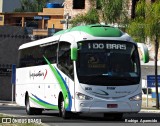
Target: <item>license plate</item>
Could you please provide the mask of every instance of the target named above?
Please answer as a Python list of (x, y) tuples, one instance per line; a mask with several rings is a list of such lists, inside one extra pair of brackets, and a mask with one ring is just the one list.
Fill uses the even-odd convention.
[(118, 105), (116, 104), (107, 104), (107, 108), (118, 108)]

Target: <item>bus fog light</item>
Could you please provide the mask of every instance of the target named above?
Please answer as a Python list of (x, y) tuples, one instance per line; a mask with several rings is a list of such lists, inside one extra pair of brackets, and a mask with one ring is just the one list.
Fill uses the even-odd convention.
[(142, 94), (141, 93), (134, 96), (129, 98), (130, 101), (137, 101), (142, 100)]
[(76, 93), (76, 98), (79, 100), (92, 100), (93, 98), (84, 94), (77, 92)]

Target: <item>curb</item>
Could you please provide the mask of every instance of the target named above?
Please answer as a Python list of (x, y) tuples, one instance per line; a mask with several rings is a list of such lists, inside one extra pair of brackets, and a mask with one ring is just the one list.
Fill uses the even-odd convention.
[(156, 110), (146, 109), (141, 109), (140, 113), (141, 112), (148, 113), (160, 113), (160, 110)]
[(19, 106), (17, 104), (13, 103), (0, 103), (0, 106), (5, 106), (3, 105), (12, 106)]

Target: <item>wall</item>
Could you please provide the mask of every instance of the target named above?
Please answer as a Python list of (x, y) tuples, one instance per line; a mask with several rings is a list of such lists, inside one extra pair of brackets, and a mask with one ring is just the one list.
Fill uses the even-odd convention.
[(62, 20), (63, 20), (64, 8), (43, 8), (43, 12), (40, 12), (37, 14), (41, 16), (46, 15), (50, 17), (50, 19), (48, 20), (46, 20), (46, 22), (48, 26), (46, 28), (45, 26), (45, 30), (47, 28), (53, 28), (53, 24), (54, 24), (54, 28), (57, 29), (63, 29), (63, 25), (59, 22)]
[[(12, 65), (17, 63), (18, 53), (18, 49), (21, 44), (31, 41), (26, 32), (26, 30), (20, 27), (12, 26), (1, 26), (0, 29), (0, 70), (5, 69), (10, 70)], [(0, 73), (0, 100), (11, 100), (11, 92), (12, 88), (11, 83), (11, 71), (7, 74), (3, 74), (3, 76), (1, 70)]]
[(21, 6), (20, 1), (21, 0), (3, 0), (2, 12), (13, 12), (15, 8), (19, 8)]
[(4, 15), (0, 15), (0, 25), (4, 25)]
[(90, 8), (90, 0), (85, 0), (85, 9), (73, 9), (73, 0), (65, 0), (64, 7), (64, 14), (70, 13), (69, 14), (72, 18), (76, 16), (78, 14), (82, 13), (86, 13)]
[(0, 0), (0, 14), (2, 12), (3, 2), (3, 0)]

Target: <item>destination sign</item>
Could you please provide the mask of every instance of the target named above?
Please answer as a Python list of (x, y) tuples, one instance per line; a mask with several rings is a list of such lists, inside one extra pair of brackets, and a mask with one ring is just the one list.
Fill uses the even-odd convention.
[(107, 49), (120, 50), (126, 50), (127, 46), (126, 48), (126, 44), (116, 44), (102, 43), (88, 43), (88, 49)]

